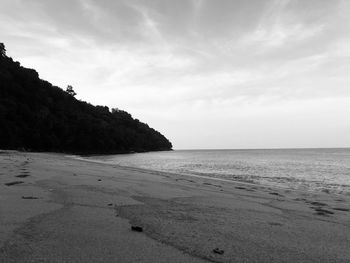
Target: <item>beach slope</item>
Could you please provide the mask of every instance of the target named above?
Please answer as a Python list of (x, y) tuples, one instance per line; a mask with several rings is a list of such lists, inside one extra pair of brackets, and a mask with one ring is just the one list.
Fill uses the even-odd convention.
[[(273, 189), (267, 187), (160, 173), (85, 161), (59, 154), (26, 153), (3, 150), (0, 154), (0, 262), (350, 262), (350, 215), (349, 196)], [(132, 230), (131, 226), (142, 227), (142, 232)]]

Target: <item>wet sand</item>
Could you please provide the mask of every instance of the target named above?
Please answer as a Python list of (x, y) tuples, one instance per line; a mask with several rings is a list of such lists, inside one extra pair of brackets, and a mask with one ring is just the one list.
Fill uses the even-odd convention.
[[(76, 160), (68, 156), (57, 154), (26, 153), (3, 150), (0, 154), (0, 262), (350, 262), (350, 196), (274, 189), (267, 187), (161, 173)], [(131, 226), (142, 226), (143, 232), (132, 231)]]

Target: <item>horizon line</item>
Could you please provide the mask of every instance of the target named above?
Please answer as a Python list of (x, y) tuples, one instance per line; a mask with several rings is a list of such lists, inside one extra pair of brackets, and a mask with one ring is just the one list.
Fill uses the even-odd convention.
[(200, 148), (186, 149), (182, 148), (176, 149), (178, 148), (172, 150), (176, 151), (190, 151), (209, 150), (215, 151), (218, 150), (310, 150), (315, 149), (313, 150), (320, 149), (318, 150), (325, 149), (350, 149), (350, 146), (346, 146), (344, 147), (294, 147), (296, 148), (291, 147), (287, 147), (283, 148), (284, 147), (266, 148), (220, 148)]

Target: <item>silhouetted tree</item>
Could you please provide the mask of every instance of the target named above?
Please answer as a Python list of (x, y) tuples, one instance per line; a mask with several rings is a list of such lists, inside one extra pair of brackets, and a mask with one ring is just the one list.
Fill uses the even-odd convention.
[(69, 95), (73, 96), (73, 97), (77, 95), (77, 93), (76, 93), (71, 85), (68, 85), (66, 89), (66, 91)]
[(6, 52), (5, 45), (2, 43), (0, 43), (0, 56), (5, 57), (6, 56)]
[(94, 106), (86, 102), (72, 99), (76, 95), (72, 86), (68, 86), (66, 91), (54, 86), (48, 82), (40, 79), (38, 73), (32, 69), (25, 68), (5, 55), (5, 47), (2, 43), (0, 61), (0, 149), (24, 149), (36, 151), (48, 151), (82, 153), (114, 153), (137, 152), (161, 150), (170, 150), (173, 146), (163, 135), (146, 124), (132, 118), (130, 114), (117, 108), (110, 112), (108, 107), (102, 106)]

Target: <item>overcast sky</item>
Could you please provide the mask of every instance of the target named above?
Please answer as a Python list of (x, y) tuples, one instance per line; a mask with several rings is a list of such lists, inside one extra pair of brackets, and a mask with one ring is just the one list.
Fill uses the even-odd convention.
[(118, 0), (0, 0), (0, 42), (4, 42), (9, 55), (27, 67), (35, 68), (42, 78), (64, 89), (70, 83), (78, 94), (77, 98), (96, 104), (123, 109), (163, 133), (173, 144), (175, 149), (204, 148), (264, 148), (287, 147), (350, 147), (350, 1), (344, 0)]

